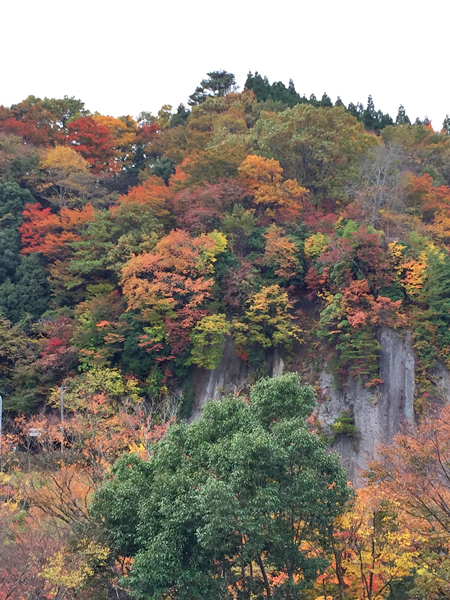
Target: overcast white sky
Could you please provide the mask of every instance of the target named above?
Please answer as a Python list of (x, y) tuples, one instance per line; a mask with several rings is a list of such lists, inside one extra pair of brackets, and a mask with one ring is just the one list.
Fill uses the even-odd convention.
[(366, 102), (369, 94), (373, 96), (376, 108), (395, 116), (401, 102), (412, 120), (428, 115), (435, 129), (439, 129), (446, 114), (450, 112), (449, 44), (450, 0), (429, 0), (425, 2), (400, 0), (351, 1), (347, 0), (279, 0), (275, 1), (237, 0), (220, 1), (116, 0), (22, 0), (18, 3), (2, 2), (0, 45), (2, 59), (0, 66), (0, 103), (9, 106), (32, 94), (42, 97), (76, 96), (84, 101), (88, 109), (115, 116), (126, 114), (136, 115), (144, 109), (156, 113), (162, 104), (184, 104), (207, 71), (223, 69), (234, 73), (241, 88), (249, 70), (268, 76), (269, 80), (294, 81), (298, 92), (320, 97), (325, 90), (334, 101), (339, 94), (344, 102)]

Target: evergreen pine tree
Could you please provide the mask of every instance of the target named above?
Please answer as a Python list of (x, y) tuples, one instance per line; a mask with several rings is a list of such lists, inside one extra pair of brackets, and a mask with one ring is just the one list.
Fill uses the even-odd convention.
[(298, 95), (296, 91), (294, 83), (292, 79), (289, 80), (288, 90), (289, 94), (293, 97), (299, 96)]
[(176, 162), (172, 159), (168, 157), (164, 156), (156, 161), (153, 165), (151, 169), (151, 174), (159, 177), (164, 180), (165, 184), (168, 185), (169, 180), (171, 176), (175, 171)]
[(36, 253), (20, 257), (20, 263), (15, 273), (14, 280), (8, 278), (0, 287), (0, 310), (12, 323), (16, 323), (22, 319), (25, 315), (31, 315), (32, 319), (37, 319), (47, 310), (49, 301), (49, 289), (41, 255)]
[(176, 112), (170, 119), (170, 127), (175, 127), (181, 125), (185, 125), (189, 116), (190, 112), (182, 103), (178, 107)]
[(400, 105), (397, 116), (395, 121), (396, 125), (400, 125), (411, 124), (409, 117), (406, 115), (405, 108), (401, 105)]
[(332, 107), (333, 105), (333, 104), (330, 97), (325, 93), (324, 93), (320, 102), (320, 106), (323, 107)]
[(392, 125), (394, 124), (393, 120), (388, 113), (384, 114), (380, 109), (377, 113), (378, 128), (381, 130), (385, 127)]
[(309, 103), (316, 107), (317, 107), (319, 103), (318, 102), (316, 97), (315, 94), (311, 94), (309, 99)]
[(443, 122), (442, 130), (446, 135), (450, 135), (450, 118), (448, 114), (447, 114)]
[(13, 277), (16, 269), (20, 261), (20, 237), (18, 232), (18, 228), (22, 223), (22, 211), (25, 203), (33, 203), (34, 199), (29, 191), (20, 187), (16, 182), (5, 182), (0, 184), (0, 284), (4, 282), (7, 278)]
[(368, 98), (367, 106), (363, 113), (362, 118), (365, 128), (370, 131), (378, 131), (379, 128), (378, 125), (377, 113), (376, 113), (373, 100), (370, 94)]

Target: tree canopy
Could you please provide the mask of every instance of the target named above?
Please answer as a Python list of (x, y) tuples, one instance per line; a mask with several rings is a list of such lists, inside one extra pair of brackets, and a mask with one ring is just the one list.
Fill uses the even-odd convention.
[[(441, 128), (426, 117), (411, 118), (402, 104), (395, 119), (379, 110), (374, 98), (345, 105), (322, 90), (307, 97), (289, 84), (250, 73), (243, 90), (237, 90), (233, 73), (221, 69), (207, 73), (184, 106), (164, 104), (154, 115), (144, 107), (139, 116), (92, 113), (77, 97), (41, 98), (31, 95), (16, 105), (0, 107), (0, 384), (4, 417), (0, 453), (0, 599), (128, 600), (128, 582), (141, 598), (282, 598), (372, 600), (441, 600), (448, 595), (448, 525), (446, 469), (435, 468), (446, 453), (448, 410), (437, 421), (430, 419), (447, 395), (445, 384), (450, 366), (450, 119), (446, 117)], [(370, 391), (373, 412), (383, 389), (381, 331), (411, 338), (414, 355), (414, 415), (419, 428), (395, 443), (395, 462), (351, 504), (343, 505), (349, 494), (342, 469), (324, 447), (336, 441), (351, 454), (358, 451), (358, 430), (346, 390), (362, 385)], [(320, 378), (327, 371), (345, 404), (313, 407), (314, 393), (294, 375), (268, 380), (282, 366), (313, 385), (321, 404), (328, 400)], [(208, 405), (198, 423), (184, 424), (208, 393), (218, 396), (235, 384), (242, 393)], [(93, 519), (91, 498), (118, 457), (119, 461), (97, 496), (100, 520)], [(333, 424), (320, 420), (329, 408)]]
[[(311, 386), (301, 384), (298, 375), (292, 373), (281, 377), (261, 379), (251, 392), (249, 401), (239, 396), (228, 397), (208, 404), (197, 422), (170, 426), (165, 439), (156, 446), (148, 463), (134, 457), (124, 457), (113, 468), (111, 477), (96, 495), (94, 506), (116, 553), (134, 559), (127, 583), (137, 598), (159, 599), (170, 593), (178, 598), (233, 597), (238, 592), (243, 599), (261, 595), (296, 599), (302, 597), (301, 591), (311, 583), (326, 563), (303, 549), (307, 541), (324, 542), (332, 529), (334, 518), (341, 513), (350, 493), (344, 471), (335, 455), (329, 454), (316, 435), (309, 432), (305, 422), (316, 402)], [(279, 582), (274, 581), (273, 572), (286, 574)]]

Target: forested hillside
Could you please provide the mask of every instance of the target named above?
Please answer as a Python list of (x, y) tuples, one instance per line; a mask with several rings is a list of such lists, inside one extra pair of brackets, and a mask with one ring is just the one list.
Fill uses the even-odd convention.
[[(450, 368), (450, 118), (440, 126), (425, 119), (412, 122), (401, 105), (395, 119), (376, 109), (370, 96), (366, 106), (301, 96), (295, 88), (249, 73), (243, 92), (235, 89), (234, 75), (223, 71), (209, 73), (183, 106), (163, 105), (157, 114), (112, 117), (87, 110), (82, 100), (29, 97), (19, 104), (0, 108), (0, 393), (3, 398), (3, 433), (1, 441), (0, 599), (127, 597), (130, 585), (135, 598), (360, 598), (447, 598), (450, 590), (448, 485), (446, 419), (436, 428), (429, 420), (443, 396), (436, 384), (436, 367)], [(381, 460), (372, 470), (374, 484), (353, 497), (337, 464), (323, 450), (327, 438), (309, 405), (295, 414), (280, 404), (267, 421), (254, 383), (267, 374), (268, 356), (282, 355), (287, 371), (297, 372), (314, 387), (301, 387), (297, 379), (286, 380), (287, 395), (318, 393), (317, 374), (325, 366), (341, 390), (355, 377), (375, 392), (379, 384), (379, 332), (385, 328), (412, 335), (415, 358), (415, 413), (420, 426), (397, 438), (396, 464)], [(287, 498), (260, 501), (270, 518), (257, 524), (266, 534), (255, 542), (249, 529), (237, 538), (233, 518), (217, 523), (205, 507), (224, 509), (243, 472), (261, 468), (254, 455), (237, 468), (235, 440), (248, 434), (250, 425), (256, 436), (252, 443), (274, 459), (260, 474), (272, 481), (291, 444), (308, 453), (307, 477), (322, 482), (309, 496), (303, 487), (296, 488), (305, 506), (326, 500), (334, 507), (322, 521), (314, 511), (290, 515), (307, 533), (295, 537), (295, 561), (285, 529), (271, 524), (276, 505), (286, 516), (292, 507)], [(241, 360), (251, 365), (252, 379), (231, 407), (211, 408), (199, 425), (172, 425), (191, 416), (197, 372), (217, 368), (230, 338)], [(128, 515), (147, 492), (153, 503), (139, 508), (140, 519), (166, 502), (186, 516), (161, 532), (156, 523), (124, 524), (112, 499), (123, 492)], [(180, 481), (196, 481), (200, 491), (194, 501), (210, 516), (201, 524), (187, 516), (189, 501), (178, 499), (169, 482), (172, 467)], [(144, 579), (149, 568), (159, 573), (160, 563), (147, 557), (143, 537), (160, 535), (175, 582), (161, 576), (157, 583)], [(189, 527), (202, 532), (185, 571), (175, 560), (169, 536), (187, 544)], [(113, 480), (98, 495), (97, 513), (91, 511), (92, 492), (100, 488), (105, 474), (124, 452)], [(172, 458), (177, 447), (185, 457), (198, 451), (198, 472)], [(334, 433), (356, 435), (351, 415), (342, 414)], [(223, 489), (199, 477), (202, 469), (222, 472)], [(154, 476), (166, 493), (155, 499), (146, 485)], [(208, 419), (224, 420), (223, 430), (207, 430)], [(239, 505), (239, 520), (255, 518), (247, 506)], [(246, 489), (257, 513), (259, 496)], [(196, 560), (216, 566), (207, 569), (191, 566)], [(202, 444), (210, 444), (211, 459), (202, 455)], [(222, 545), (215, 555), (214, 543), (223, 536)], [(110, 540), (117, 529), (125, 538)]]

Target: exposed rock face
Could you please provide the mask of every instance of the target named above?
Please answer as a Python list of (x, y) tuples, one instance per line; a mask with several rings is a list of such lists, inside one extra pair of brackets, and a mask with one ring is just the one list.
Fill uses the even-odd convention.
[(446, 405), (450, 404), (450, 373), (443, 362), (439, 362), (436, 366), (431, 376), (432, 381), (434, 385), (434, 390), (436, 399), (436, 403)]
[(345, 390), (339, 391), (333, 389), (333, 380), (330, 374), (323, 372), (319, 378), (323, 396), (327, 399), (319, 405), (319, 420), (323, 423), (325, 431), (331, 431), (331, 426), (342, 410), (352, 410), (359, 437), (351, 438), (343, 434), (337, 434), (333, 447), (339, 454), (353, 484), (358, 487), (364, 483), (362, 475), (369, 463), (377, 454), (377, 445), (381, 443), (389, 443), (398, 430), (401, 422), (414, 419), (413, 405), (414, 397), (414, 357), (410, 333), (403, 337), (392, 330), (386, 329), (381, 332), (380, 378), (383, 382), (375, 393), (356, 380), (350, 380)]
[[(240, 359), (237, 354), (231, 335), (226, 338), (223, 356), (221, 362), (217, 368), (211, 371), (204, 369), (198, 369), (195, 384), (195, 401), (190, 420), (195, 420), (200, 414), (202, 406), (210, 399), (216, 400), (225, 393), (236, 392), (240, 390), (247, 382), (254, 371), (249, 364)], [(268, 357), (267, 364), (267, 372), (272, 376), (282, 375), (284, 366), (283, 360), (276, 351)]]
[(209, 371), (205, 369), (198, 369), (195, 384), (196, 391), (195, 396), (195, 401), (190, 420), (196, 420), (200, 414), (202, 406), (210, 399), (217, 400), (223, 393), (234, 392), (238, 391), (245, 383), (250, 374), (249, 365), (239, 358), (236, 352), (231, 336), (227, 336), (225, 344), (223, 356), (220, 364), (216, 369)]
[[(410, 333), (403, 336), (392, 330), (386, 329), (381, 332), (380, 378), (383, 382), (375, 393), (356, 380), (350, 380), (345, 390), (339, 391), (333, 388), (333, 377), (324, 371), (320, 374), (319, 383), (325, 400), (319, 406), (318, 417), (326, 432), (331, 433), (331, 426), (342, 411), (352, 410), (359, 437), (352, 438), (342, 434), (337, 435), (332, 448), (338, 452), (353, 484), (358, 487), (363, 484), (363, 473), (367, 468), (368, 464), (376, 455), (378, 444), (391, 441), (403, 421), (413, 420), (414, 378), (414, 357)], [(237, 355), (230, 335), (226, 342), (223, 358), (219, 366), (214, 371), (198, 370), (196, 381), (196, 400), (191, 419), (199, 417), (202, 405), (210, 399), (218, 399), (223, 393), (237, 391), (244, 386), (253, 371)], [(284, 363), (281, 357), (275, 353), (268, 359), (268, 372), (272, 375), (282, 375)], [(439, 377), (448, 378), (448, 374), (443, 372)]]

